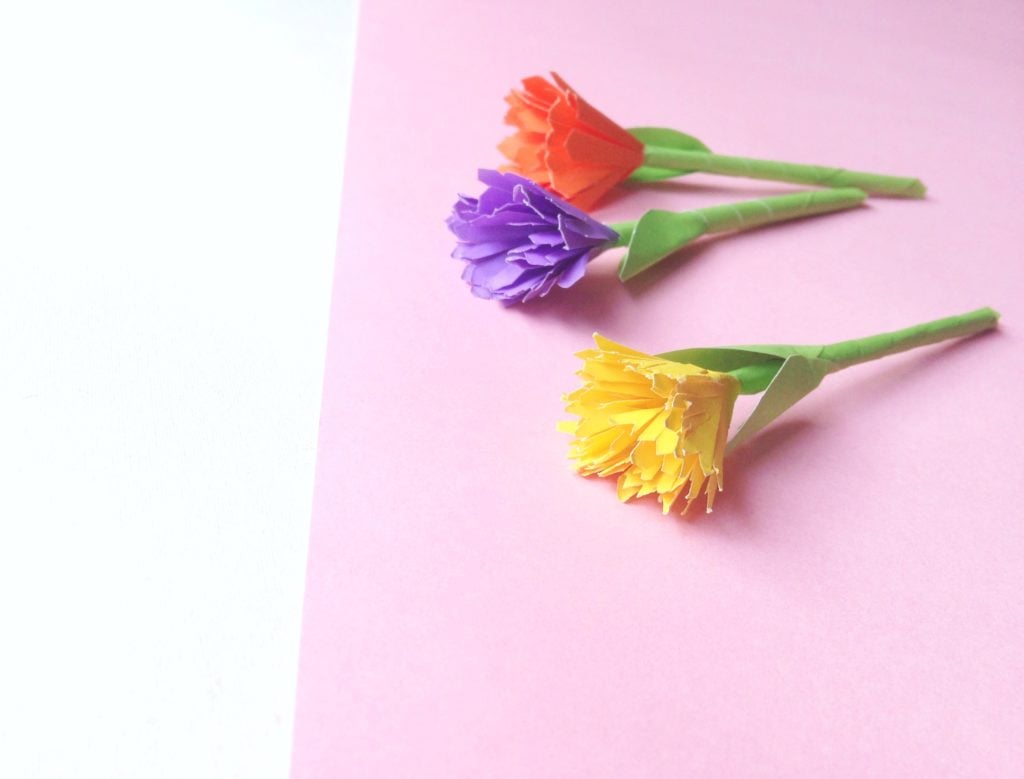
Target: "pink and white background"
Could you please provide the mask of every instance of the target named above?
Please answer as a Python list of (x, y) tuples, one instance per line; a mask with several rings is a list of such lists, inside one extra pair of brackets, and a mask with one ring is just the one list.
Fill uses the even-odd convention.
[[(134, 35), (115, 36), (104, 23), (64, 25), (39, 12), (33, 28), (51, 49), (14, 48), (57, 101), (15, 91), (30, 119), (23, 141), (47, 166), (22, 161), (17, 264), (3, 270), (8, 381), (2, 429), (8, 446), (4, 599), (9, 621), (1, 766), (23, 776), (286, 776), (305, 777), (426, 776), (1018, 776), (1024, 767), (1024, 536), (1019, 454), (1022, 294), (1020, 202), (1024, 10), (1017, 2), (685, 3), (411, 3), (364, 0), (360, 13), (330, 320), (327, 292), (341, 165), (346, 60), (342, 6), (319, 3), (197, 6), (141, 21), (119, 6), (110, 20), (134, 19)], [(931, 188), (927, 202), (873, 200), (861, 210), (700, 243), (624, 288), (607, 257), (574, 289), (514, 311), (469, 296), (442, 222), (456, 191), (476, 192), (475, 168), (496, 165), (503, 95), (520, 77), (554, 68), (618, 122), (683, 128), (721, 151), (921, 176)], [(572, 476), (555, 423), (591, 331), (655, 352), (688, 345), (839, 340), (984, 306), (1003, 312), (1001, 332), (880, 362), (835, 377), (727, 462), (727, 488), (710, 517), (663, 518), (653, 503), (618, 504), (611, 484)], [(696, 176), (617, 199), (598, 215), (615, 222), (653, 206), (682, 209), (787, 189), (774, 184)], [(97, 114), (135, 122), (82, 123), (69, 152), (61, 120)], [(99, 48), (113, 53), (76, 73), (53, 64)], [(314, 486), (313, 457), (321, 377), (323, 390)]]

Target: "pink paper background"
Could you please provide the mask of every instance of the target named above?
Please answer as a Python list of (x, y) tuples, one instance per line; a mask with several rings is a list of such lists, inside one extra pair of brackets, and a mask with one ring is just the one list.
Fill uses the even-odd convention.
[[(294, 777), (1020, 776), (1024, 770), (1024, 511), (1021, 507), (1022, 239), (1024, 5), (1017, 2), (634, 2), (629, 4), (364, 0), (324, 395), (295, 734)], [(513, 311), (470, 297), (442, 222), (457, 191), (476, 193), (475, 168), (497, 165), (504, 94), (519, 78), (552, 66), (616, 121), (688, 129), (719, 151), (922, 176), (931, 189), (928, 202), (876, 201), (856, 212), (706, 241), (624, 289), (606, 256), (577, 287)], [(620, 505), (611, 483), (576, 477), (567, 463), (561, 395), (575, 386), (576, 358), (594, 330), (646, 351), (750, 342), (824, 342), (899, 327), (985, 305), (1003, 311), (1000, 333), (893, 358), (838, 375), (727, 462), (727, 488), (710, 517), (663, 519), (654, 501)], [(696, 176), (617, 200), (599, 214), (614, 222), (653, 206), (681, 209), (784, 190), (784, 186)]]

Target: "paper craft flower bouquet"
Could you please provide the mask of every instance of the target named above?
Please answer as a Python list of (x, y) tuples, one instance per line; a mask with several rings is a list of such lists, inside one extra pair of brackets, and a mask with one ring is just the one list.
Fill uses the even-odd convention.
[[(570, 453), (582, 475), (618, 476), (618, 496), (622, 500), (656, 494), (666, 515), (681, 497), (683, 514), (703, 493), (709, 513), (716, 494), (724, 488), (723, 462), (727, 453), (754, 435), (818, 386), (826, 375), (866, 361), (954, 338), (972, 335), (996, 327), (999, 315), (988, 307), (962, 315), (938, 320), (894, 332), (820, 346), (779, 345), (684, 349), (651, 356), (594, 334), (596, 348), (581, 352), (583, 386), (565, 397), (568, 411), (580, 419), (563, 423), (559, 428), (573, 435)], [(746, 421), (727, 442), (734, 404), (739, 394), (764, 394)]]
[[(478, 197), (460, 195), (446, 223), (458, 242), (452, 256), (465, 263), (463, 277), (475, 295), (509, 304), (525, 302), (574, 285), (584, 275), (590, 262), (607, 250), (624, 248), (618, 275), (625, 282), (703, 235), (737, 230), (857, 207), (870, 194), (921, 199), (926, 191), (920, 179), (716, 154), (692, 135), (665, 128), (622, 128), (580, 97), (565, 81), (552, 73), (552, 82), (534, 76), (509, 95), (506, 119), (517, 131), (499, 146), (511, 163), (501, 170), (479, 170), (483, 191)], [(987, 308), (890, 333), (820, 346), (781, 345), (686, 349), (655, 355), (633, 350), (595, 334), (596, 348), (581, 352), (583, 386), (565, 397), (568, 411), (579, 418), (559, 426), (573, 436), (569, 455), (582, 475), (616, 476), (621, 501), (656, 494), (666, 514), (681, 501), (683, 514), (703, 495), (708, 513), (724, 484), (724, 457), (820, 385), (825, 376), (862, 362), (996, 327), (998, 314)], [(685, 211), (649, 210), (634, 221), (606, 224), (586, 212), (623, 181), (644, 184), (697, 171), (812, 185), (818, 189)], [(728, 438), (734, 405), (740, 394), (762, 395), (748, 419)]]

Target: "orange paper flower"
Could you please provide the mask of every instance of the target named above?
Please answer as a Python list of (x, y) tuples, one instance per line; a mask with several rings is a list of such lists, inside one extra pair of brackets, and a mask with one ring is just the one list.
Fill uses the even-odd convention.
[(640, 141), (589, 104), (556, 74), (551, 73), (554, 84), (539, 76), (523, 79), (523, 91), (513, 90), (506, 99), (510, 106), (505, 121), (516, 127), (518, 131), (500, 144), (499, 149), (512, 163), (502, 168), (525, 176), (550, 189), (578, 207), (588, 210), (607, 192), (626, 178), (643, 163), (644, 147)]

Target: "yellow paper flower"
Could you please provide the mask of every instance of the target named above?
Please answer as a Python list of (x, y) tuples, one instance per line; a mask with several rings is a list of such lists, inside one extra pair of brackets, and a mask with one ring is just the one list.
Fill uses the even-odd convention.
[(671, 361), (632, 350), (595, 334), (596, 348), (582, 352), (584, 385), (565, 397), (568, 412), (580, 416), (579, 420), (562, 423), (559, 428), (574, 435), (570, 448), (570, 459), (576, 460), (576, 468), (582, 475), (608, 476), (618, 474), (618, 494), (621, 501), (656, 493), (666, 514), (681, 495), (685, 498), (684, 514), (704, 489), (707, 497), (707, 512), (711, 511), (714, 497), (723, 487), (723, 459), (732, 412), (741, 384), (731, 375)]

